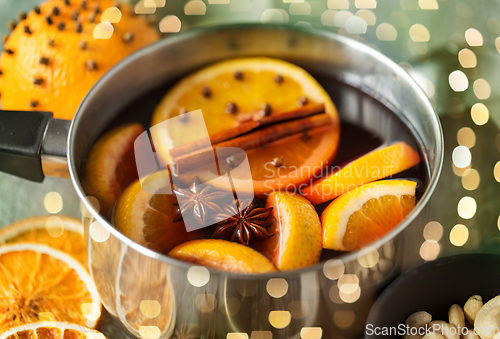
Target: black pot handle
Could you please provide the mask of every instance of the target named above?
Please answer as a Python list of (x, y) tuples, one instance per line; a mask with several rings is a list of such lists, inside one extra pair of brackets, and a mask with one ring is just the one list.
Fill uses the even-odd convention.
[[(53, 137), (50, 126), (59, 126), (63, 125), (63, 131), (58, 139), (65, 141), (70, 122), (53, 119), (51, 112), (21, 111), (10, 111), (0, 110), (0, 171), (15, 175), (22, 178), (37, 182), (42, 182), (45, 176), (42, 167), (42, 158), (44, 139), (53, 139)], [(56, 154), (63, 157), (66, 154)]]

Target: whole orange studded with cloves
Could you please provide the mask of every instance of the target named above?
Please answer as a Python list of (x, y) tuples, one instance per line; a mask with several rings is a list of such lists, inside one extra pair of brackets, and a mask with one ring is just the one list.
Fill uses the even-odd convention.
[(6, 42), (0, 57), (0, 102), (3, 109), (18, 110), (41, 110), (53, 112), (55, 117), (66, 119), (72, 118), (84, 96), (99, 78), (115, 64), (131, 53), (159, 39), (160, 35), (157, 29), (149, 24), (144, 17), (135, 15), (130, 5), (110, 0), (50, 0), (26, 14), (20, 14), (18, 23), (8, 23), (12, 31)]

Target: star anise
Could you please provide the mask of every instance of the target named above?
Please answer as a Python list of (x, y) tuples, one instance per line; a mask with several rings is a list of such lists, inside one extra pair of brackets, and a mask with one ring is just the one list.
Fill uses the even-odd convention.
[(227, 195), (227, 192), (218, 191), (211, 185), (202, 183), (200, 179), (197, 176), (190, 187), (185, 189), (181, 188), (177, 188), (173, 190), (177, 197), (179, 202), (179, 209), (174, 221), (175, 222), (183, 219), (183, 216), (192, 214), (197, 223), (201, 225), (205, 225), (208, 215), (214, 213), (221, 213), (222, 211), (219, 205), (224, 201)]
[(236, 206), (224, 203), (223, 212), (214, 215), (214, 218), (219, 221), (212, 237), (215, 238), (225, 238), (231, 235), (231, 240), (239, 242), (248, 246), (250, 242), (255, 239), (265, 239), (274, 235), (267, 230), (273, 222), (271, 217), (272, 207), (268, 208), (256, 208), (253, 202), (246, 201), (241, 204), (236, 200)]

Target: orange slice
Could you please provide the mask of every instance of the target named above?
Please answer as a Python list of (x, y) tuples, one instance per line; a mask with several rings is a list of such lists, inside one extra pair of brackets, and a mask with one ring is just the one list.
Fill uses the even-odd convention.
[(5, 47), (9, 52), (0, 54), (0, 68), (4, 74), (0, 77), (1, 109), (52, 111), (56, 118), (72, 119), (81, 101), (93, 85), (112, 67), (128, 55), (160, 38), (158, 30), (150, 26), (144, 17), (135, 14), (131, 5), (123, 2), (118, 5), (120, 12), (117, 7), (117, 2), (113, 0), (87, 0), (84, 8), (81, 1), (48, 0), (41, 4), (38, 12), (34, 10), (29, 12), (26, 19), (19, 22), (5, 43)]
[[(332, 118), (332, 124), (312, 131), (307, 134), (288, 138), (266, 145), (265, 149), (255, 149), (247, 152), (255, 194), (259, 195), (279, 189), (293, 189), (297, 190), (296, 186), (306, 182), (314, 174), (320, 171), (334, 156), (337, 150), (340, 130), (337, 111), (329, 95), (313, 77), (303, 69), (285, 61), (268, 58), (240, 58), (221, 62), (207, 67), (185, 78), (170, 90), (155, 110), (152, 121), (152, 126), (188, 111), (201, 110), (209, 135), (234, 127), (249, 119), (260, 119), (263, 105), (268, 104), (271, 116), (294, 110), (304, 103), (308, 105), (324, 103), (326, 111)], [(156, 129), (152, 129), (152, 136), (157, 142), (157, 152), (166, 163), (170, 161), (169, 149), (202, 138), (191, 131), (200, 128), (200, 121), (188, 120), (169, 125), (162, 124)], [(235, 186), (243, 187), (248, 175), (247, 170), (232, 170), (232, 176)], [(279, 168), (272, 165), (274, 158), (281, 159)], [(199, 169), (196, 174), (204, 181), (203, 169)], [(235, 105), (235, 109), (228, 113), (228, 107), (231, 103)], [(300, 103), (300, 98), (308, 100)]]
[(168, 255), (174, 258), (184, 261), (217, 269), (235, 273), (243, 273), (250, 274), (270, 272), (276, 270), (272, 263), (263, 255), (251, 248), (240, 244), (223, 240), (213, 239), (203, 239), (190, 241), (175, 247)]
[(286, 270), (295, 269), (312, 265), (319, 262), (322, 249), (322, 227), (317, 213), (312, 205), (309, 201), (298, 194), (294, 194), (281, 192), (275, 192), (270, 195), (267, 200), (266, 207), (273, 207), (273, 214), (276, 220), (269, 229), (273, 236), (263, 241), (256, 243), (256, 248), (270, 259), (279, 270)]
[(198, 239), (204, 236), (198, 231), (187, 232), (183, 221), (174, 222), (178, 210), (176, 194), (154, 194), (148, 192), (158, 192), (170, 186), (168, 170), (152, 173), (142, 185), (147, 185), (147, 192), (143, 189), (139, 180), (136, 181), (125, 190), (118, 200), (114, 213), (113, 220), (114, 226), (127, 237), (144, 246), (159, 252), (166, 253), (176, 246), (184, 242), (194, 239)]
[(44, 322), (31, 323), (13, 328), (6, 332), (0, 334), (0, 339), (80, 339), (107, 339), (104, 335), (98, 331), (81, 326), (69, 323), (44, 321)]
[(416, 182), (405, 180), (384, 180), (361, 186), (346, 193), (333, 201), (323, 212), (321, 218), (323, 229), (323, 248), (345, 251), (353, 251), (369, 244), (383, 236), (391, 230), (403, 220), (415, 206), (415, 198)]
[(97, 323), (101, 313), (101, 305), (96, 288), (85, 268), (74, 259), (64, 253), (41, 244), (15, 244), (0, 247), (0, 319), (0, 333), (13, 327), (44, 320), (65, 321), (93, 328)]
[(72, 217), (61, 215), (48, 215), (25, 218), (17, 221), (0, 229), (0, 244), (27, 243), (37, 243), (46, 245), (70, 255), (81, 263), (85, 267), (87, 267), (87, 253), (86, 244), (83, 235), (83, 226), (80, 220)]
[(361, 157), (342, 168), (331, 175), (316, 182), (302, 190), (302, 194), (308, 198), (315, 205), (332, 199), (364, 184), (385, 178), (403, 171), (412, 167), (420, 162), (420, 156), (414, 149), (404, 142), (399, 142), (392, 145), (377, 149)]
[(100, 206), (100, 213), (107, 218), (111, 217), (112, 210), (117, 198), (122, 191), (127, 186), (138, 177), (134, 153), (134, 143), (136, 139), (144, 130), (140, 124), (130, 124), (115, 128), (102, 136), (93, 146), (86, 161), (83, 182), (85, 191), (87, 195), (95, 197), (98, 201)]

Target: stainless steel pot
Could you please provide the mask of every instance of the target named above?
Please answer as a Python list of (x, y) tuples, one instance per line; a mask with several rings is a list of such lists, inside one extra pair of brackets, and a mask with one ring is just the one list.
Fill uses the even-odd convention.
[[(426, 221), (426, 208), (439, 178), (443, 157), (443, 139), (439, 121), (425, 95), (407, 73), (390, 60), (368, 46), (347, 38), (323, 31), (286, 28), (280, 26), (244, 25), (202, 29), (172, 36), (135, 53), (108, 72), (90, 91), (80, 106), (70, 126), (66, 145), (65, 139), (69, 123), (44, 117), (36, 123), (48, 123), (32, 142), (42, 144), (36, 151), (33, 165), (39, 173), (30, 179), (40, 179), (42, 167), (46, 175), (64, 173), (65, 155), (72, 182), (82, 201), (82, 212), (86, 238), (88, 242), (90, 270), (106, 308), (125, 327), (117, 337), (136, 335), (145, 338), (167, 338), (174, 334), (179, 338), (182, 331), (194, 334), (196, 338), (320, 338), (349, 337), (360, 337), (369, 310), (379, 291), (398, 274), (420, 262), (419, 248), (423, 240), (422, 231)], [(409, 125), (422, 146), (429, 166), (430, 183), (414, 210), (398, 227), (368, 248), (301, 270), (251, 276), (221, 272), (181, 262), (138, 245), (118, 232), (108, 221), (101, 217), (83, 190), (81, 181), (86, 157), (92, 145), (106, 127), (124, 107), (154, 89), (209, 63), (240, 56), (270, 56), (290, 61), (312, 72), (335, 78), (367, 93), (387, 106)], [(365, 103), (352, 91), (343, 89), (336, 104), (343, 120), (360, 124), (369, 130), (377, 129), (383, 123), (359, 112)], [(0, 165), (1, 169), (20, 174), (20, 169), (13, 157), (23, 158), (18, 149), (8, 154), (9, 164)], [(8, 112), (1, 112), (0, 122), (7, 120)], [(109, 333), (114, 338), (118, 333)]]

